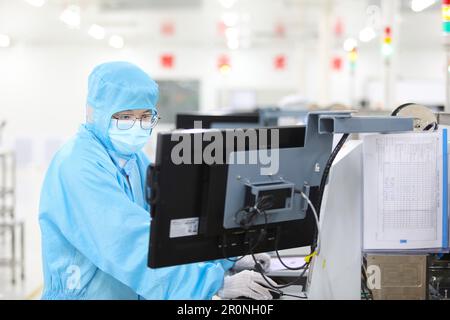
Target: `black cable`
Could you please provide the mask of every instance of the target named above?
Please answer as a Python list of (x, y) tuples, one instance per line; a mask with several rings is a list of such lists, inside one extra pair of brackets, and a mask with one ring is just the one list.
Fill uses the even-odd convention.
[[(337, 155), (341, 149), (345, 142), (349, 136), (349, 134), (348, 133), (343, 135), (329, 157), (325, 167), (323, 173), (321, 180), (319, 189), (319, 193), (316, 205), (316, 210), (320, 218), (320, 216), (322, 199), (327, 182), (330, 170), (333, 163)], [(312, 250), (310, 251), (314, 252), (317, 244), (317, 240), (316, 238), (312, 246)], [(318, 231), (316, 229), (315, 234), (316, 234), (315, 239), (317, 236)]]
[[(417, 105), (416, 103), (406, 103), (401, 105), (392, 111), (391, 116), (397, 116), (400, 112), (403, 109), (407, 107)], [(429, 124), (421, 131), (435, 131), (437, 130), (439, 126), (437, 122), (433, 122)], [(419, 118), (415, 118), (415, 120), (417, 119)]]
[[(248, 230), (251, 225), (251, 223), (257, 215), (258, 212), (252, 207), (245, 207), (245, 208), (238, 210), (235, 214), (235, 222), (239, 224), (243, 229)], [(240, 220), (238, 217), (239, 214), (243, 214), (243, 216)]]
[(257, 208), (261, 211), (265, 211), (271, 209), (273, 206), (273, 202), (274, 196), (270, 194), (269, 195), (265, 195), (261, 197), (256, 205)]
[(321, 205), (322, 200), (324, 191), (328, 178), (331, 167), (337, 155), (346, 141), (349, 136), (349, 134), (348, 133), (343, 135), (334, 149), (329, 158), (324, 169), (319, 189), (319, 194), (318, 203), (316, 206), (317, 212), (320, 213)]
[(291, 267), (285, 264), (280, 255), (278, 250), (275, 250), (277, 257), (280, 262), (283, 266), (284, 267), (289, 270), (296, 271), (297, 271), (301, 270), (305, 268), (307, 264), (306, 262), (302, 265), (298, 267)]
[[(260, 235), (259, 233), (258, 239), (255, 245), (254, 246), (249, 248), (250, 253), (252, 253), (254, 249), (256, 249), (259, 244), (263, 239), (266, 236), (267, 232), (268, 221), (267, 212), (266, 214), (265, 210), (259, 211), (259, 209), (258, 208), (259, 213), (264, 215), (264, 222), (263, 229), (260, 230)], [(249, 240), (249, 244), (250, 246), (250, 242)]]
[[(244, 219), (246, 220), (246, 224), (236, 221), (236, 222), (240, 224), (243, 229), (247, 230), (251, 226), (250, 224), (253, 220), (258, 214), (264, 213), (265, 222), (264, 227), (261, 231), (259, 237), (258, 235), (258, 240), (255, 245), (250, 251), (253, 251), (259, 244), (265, 236), (267, 232), (268, 219), (265, 211), (264, 210), (273, 206), (273, 202), (267, 202), (273, 199), (273, 195), (267, 195), (261, 197), (255, 205), (254, 207), (247, 207), (238, 211), (235, 215), (235, 219), (237, 219), (237, 214), (244, 211), (248, 210), (250, 214), (250, 218)], [(248, 253), (244, 255), (239, 258), (233, 259), (228, 258), (225, 250), (226, 242), (226, 234), (223, 235), (222, 251), (224, 258), (229, 261), (234, 263), (244, 258)], [(251, 208), (254, 210), (250, 212)]]
[[(262, 267), (258, 261), (257, 261), (255, 256), (252, 252), (251, 255), (253, 257), (255, 264), (256, 271), (258, 271), (261, 275), (269, 287), (273, 289), (281, 289), (286, 288), (299, 283), (303, 278), (308, 268), (305, 268), (299, 276), (294, 280), (290, 282), (283, 285), (279, 285), (275, 286), (270, 283), (270, 281), (264, 273), (264, 271)], [(309, 263), (306, 264), (309, 266)]]
[[(372, 291), (367, 284), (368, 279), (367, 276), (366, 270), (367, 260), (365, 256), (363, 255), (362, 259), (361, 270), (361, 274), (363, 285), (363, 292), (365, 293), (367, 299), (367, 295), (368, 295), (369, 296), (369, 300), (373, 300), (373, 293)], [(365, 292), (367, 288), (367, 294)]]
[[(304, 275), (308, 269), (309, 263), (305, 263), (299, 270), (303, 270), (302, 272), (295, 280), (283, 285), (277, 286), (272, 285), (264, 273), (261, 264), (257, 260), (253, 252), (258, 246), (266, 236), (267, 232), (268, 220), (267, 214), (265, 210), (272, 207), (273, 203), (267, 201), (274, 197), (271, 195), (261, 197), (258, 201), (253, 208), (258, 214), (263, 214), (264, 218), (264, 223), (257, 240), (253, 246), (250, 239), (249, 244), (249, 251), (255, 263), (255, 268), (261, 275), (266, 282), (269, 287), (276, 290), (286, 288), (293, 285), (297, 284), (303, 279)], [(223, 243), (222, 248), (225, 259), (234, 262), (241, 260), (245, 255), (237, 259), (232, 259), (226, 258), (225, 243)], [(224, 233), (224, 242), (226, 242), (226, 236)], [(280, 258), (280, 262), (284, 265), (284, 264)], [(295, 297), (302, 298), (304, 297), (296, 296)], [(241, 210), (237, 212), (244, 211)], [(281, 291), (280, 293), (284, 295)], [(279, 255), (277, 250), (278, 257)]]
[[(252, 225), (254, 218), (258, 216), (261, 212), (272, 208), (273, 204), (273, 195), (265, 195), (258, 199), (254, 206), (248, 206), (242, 209), (238, 210), (235, 214), (235, 220), (243, 229), (248, 230)], [(244, 218), (238, 219), (238, 214), (244, 214)]]
[[(293, 281), (283, 285), (277, 286), (272, 285), (269, 280), (264, 273), (264, 271), (261, 265), (257, 260), (253, 252), (253, 251), (257, 246), (258, 245), (260, 240), (261, 240), (261, 236), (260, 236), (256, 245), (252, 247), (251, 247), (249, 243), (249, 250), (252, 257), (255, 263), (255, 268), (261, 275), (269, 287), (273, 289), (282, 289), (299, 283), (308, 269), (309, 263), (305, 263), (306, 265), (301, 274)], [(265, 220), (264, 229), (263, 227), (262, 231), (266, 229), (268, 224), (267, 213), (264, 211), (261, 212), (264, 214)]]
[(307, 298), (306, 294), (305, 296), (299, 296), (290, 294), (286, 294), (286, 293), (281, 292), (279, 293), (283, 296), (286, 296), (293, 297), (301, 299), (307, 299)]
[(305, 268), (307, 264), (306, 262), (302, 265), (298, 267), (291, 267), (285, 264), (280, 255), (278, 249), (278, 244), (280, 236), (280, 231), (279, 233), (280, 228), (278, 228), (275, 240), (275, 252), (279, 261), (286, 269), (290, 270), (297, 271), (301, 270)]

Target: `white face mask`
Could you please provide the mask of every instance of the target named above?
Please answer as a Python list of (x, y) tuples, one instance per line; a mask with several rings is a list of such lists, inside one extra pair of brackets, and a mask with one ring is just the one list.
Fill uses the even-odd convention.
[(137, 152), (143, 148), (148, 141), (151, 133), (153, 129), (146, 130), (142, 129), (138, 120), (130, 129), (124, 130), (118, 129), (116, 119), (111, 119), (108, 134), (113, 147), (118, 152), (125, 155), (129, 155)]

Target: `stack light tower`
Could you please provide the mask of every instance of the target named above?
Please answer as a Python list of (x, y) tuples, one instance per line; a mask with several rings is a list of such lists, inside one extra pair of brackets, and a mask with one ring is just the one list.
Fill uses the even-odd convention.
[(450, 113), (450, 0), (442, 0), (442, 16), (443, 30), (444, 42), (446, 53), (446, 63), (445, 67), (446, 79), (446, 100), (445, 111)]
[(359, 56), (358, 47), (354, 46), (352, 50), (348, 52), (348, 56), (350, 69), (350, 102), (352, 107), (356, 106), (356, 69)]

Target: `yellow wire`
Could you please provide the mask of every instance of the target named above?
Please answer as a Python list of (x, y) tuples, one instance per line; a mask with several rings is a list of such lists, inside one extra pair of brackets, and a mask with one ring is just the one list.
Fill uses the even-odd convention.
[(304, 259), (306, 263), (310, 263), (311, 259), (315, 256), (317, 255), (317, 251), (312, 252), (310, 255), (309, 255), (304, 258)]

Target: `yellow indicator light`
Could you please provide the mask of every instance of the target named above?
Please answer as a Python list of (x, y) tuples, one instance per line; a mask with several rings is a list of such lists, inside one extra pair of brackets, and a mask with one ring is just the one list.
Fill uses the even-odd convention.
[(224, 75), (229, 74), (231, 71), (231, 66), (226, 64), (222, 65), (221, 65), (219, 69), (220, 73)]

